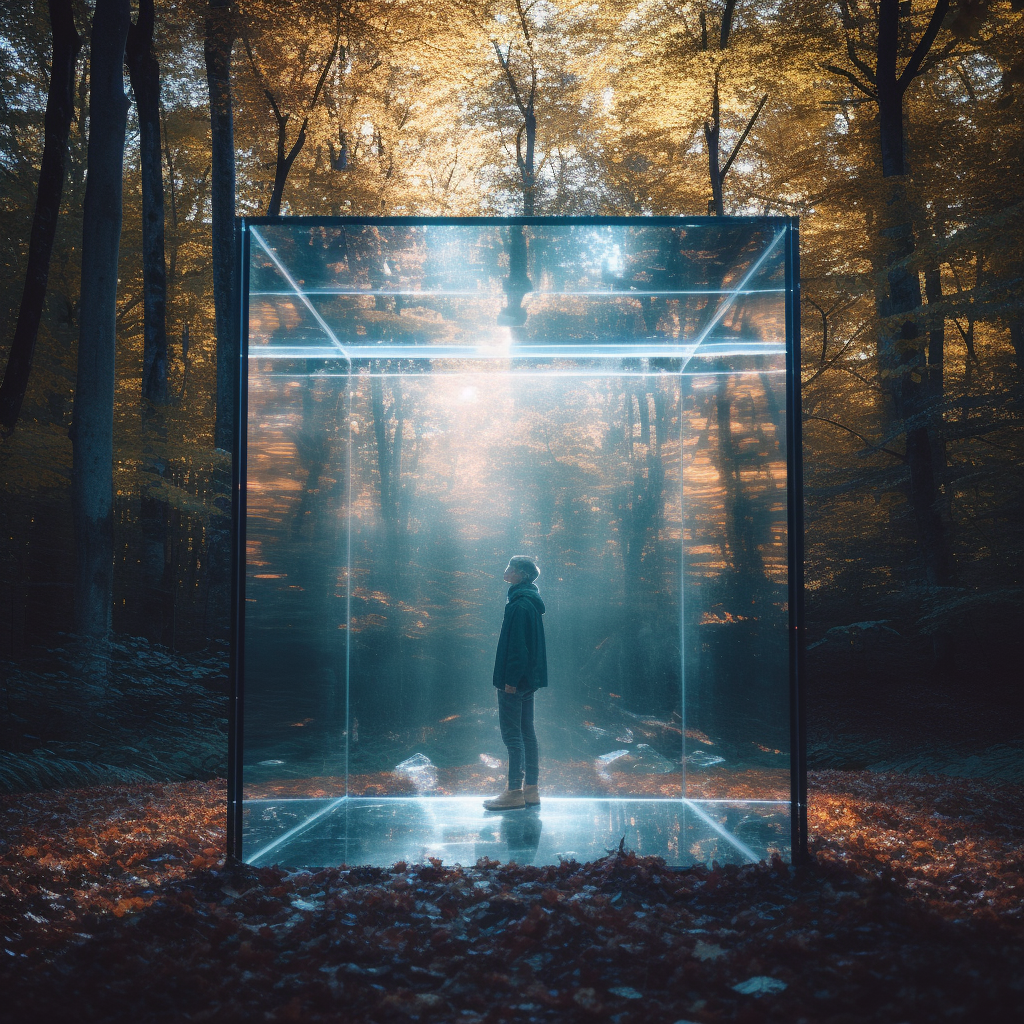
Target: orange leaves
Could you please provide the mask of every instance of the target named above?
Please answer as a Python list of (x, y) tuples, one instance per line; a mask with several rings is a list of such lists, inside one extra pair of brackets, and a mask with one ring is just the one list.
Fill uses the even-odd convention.
[(150, 901), (139, 897), (129, 897), (120, 899), (113, 903), (111, 910), (115, 917), (120, 918), (131, 911), (141, 909), (148, 905)]
[(587, 865), (520, 866), (482, 859), (467, 869), (431, 863), (298, 872), (224, 864), (214, 837), (222, 835), (223, 795), (216, 785), (108, 787), (62, 794), (30, 794), (6, 800), (12, 844), (0, 850), (0, 887), (8, 912), (3, 942), (21, 968), (4, 1005), (23, 1020), (58, 1019), (68, 1006), (83, 1007), (77, 1019), (113, 1022), (154, 1018), (172, 1006), (178, 1018), (321, 1022), (349, 1020), (557, 1020), (572, 1024), (610, 1015), (623, 1024), (665, 1020), (938, 1020), (953, 1011), (963, 1020), (1005, 1020), (1024, 961), (1019, 893), (1024, 869), (1016, 840), (1022, 820), (1020, 792), (956, 780), (925, 780), (864, 773), (812, 773), (811, 827), (817, 863), (799, 873), (782, 863), (675, 870), (627, 851)]
[(190, 862), (190, 866), (196, 870), (203, 870), (215, 867), (222, 861), (222, 854), (217, 850), (210, 848), (195, 856)]

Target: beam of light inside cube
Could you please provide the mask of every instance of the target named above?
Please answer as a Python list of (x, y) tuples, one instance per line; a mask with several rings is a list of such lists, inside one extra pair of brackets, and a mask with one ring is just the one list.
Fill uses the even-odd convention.
[(307, 295), (291, 275), (283, 263), (267, 244), (255, 227), (250, 227), (250, 232), (278, 270), (294, 291), (296, 295), (309, 311), (343, 358), (349, 359), (345, 348), (327, 323), (315, 308)]

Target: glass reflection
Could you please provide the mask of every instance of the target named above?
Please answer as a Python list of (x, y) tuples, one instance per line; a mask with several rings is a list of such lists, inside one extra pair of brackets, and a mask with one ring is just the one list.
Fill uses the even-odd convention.
[[(615, 829), (674, 863), (787, 853), (789, 792), (784, 222), (767, 220), (650, 224), (265, 224), (249, 231), (244, 790), (247, 809), (243, 854), (288, 863), (395, 862), (399, 851), (491, 849), (534, 861), (576, 848), (599, 857)], [(511, 554), (533, 555), (541, 566), (551, 685), (537, 698), (541, 812), (510, 811), (488, 824), (478, 803), (502, 787), (505, 757), (490, 678), (506, 588), (500, 577)], [(436, 821), (462, 822), (463, 840), (437, 833)]]

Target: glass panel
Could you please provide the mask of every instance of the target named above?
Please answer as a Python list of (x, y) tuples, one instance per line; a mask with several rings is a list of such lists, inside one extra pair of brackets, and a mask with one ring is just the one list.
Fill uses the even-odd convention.
[[(785, 221), (700, 221), (276, 223), (249, 227), (247, 488), (244, 692), (244, 857), (263, 864), (382, 863), (433, 856), (469, 863), (481, 855), (549, 863), (561, 855), (593, 860), (625, 837), (628, 846), (675, 863), (743, 861), (789, 851), (785, 381)], [(550, 684), (535, 695), (541, 807), (493, 815), (480, 802), (504, 787), (505, 757), (491, 676), (505, 599), (504, 566), (515, 553), (532, 556), (540, 565)]]

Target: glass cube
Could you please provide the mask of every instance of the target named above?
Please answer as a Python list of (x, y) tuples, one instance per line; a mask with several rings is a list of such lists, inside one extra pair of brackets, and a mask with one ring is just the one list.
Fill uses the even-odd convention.
[[(242, 342), (236, 517), (238, 543), (229, 825), (231, 851), (251, 863), (299, 866), (492, 859), (539, 863), (594, 860), (621, 846), (679, 865), (799, 857), (804, 831), (799, 695), (800, 555), (796, 221), (784, 218), (683, 218), (341, 219), (279, 218), (241, 221)], [(508, 585), (501, 578), (511, 555), (531, 555), (540, 566), (550, 685), (533, 699), (540, 752), (540, 806), (496, 813), (481, 806), (507, 784), (492, 668)]]

